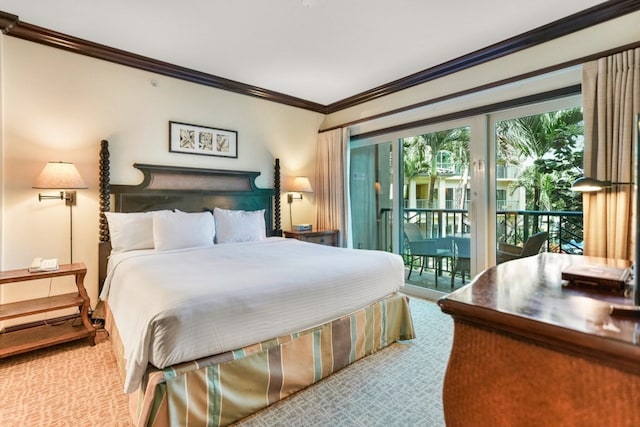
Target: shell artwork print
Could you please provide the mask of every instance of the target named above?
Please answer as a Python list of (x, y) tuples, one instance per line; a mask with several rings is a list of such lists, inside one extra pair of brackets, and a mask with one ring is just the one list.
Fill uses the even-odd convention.
[(199, 135), (199, 149), (203, 151), (213, 151), (213, 133), (209, 132), (200, 132)]
[(195, 149), (195, 133), (193, 130), (185, 129), (181, 129), (180, 132), (180, 148)]
[(219, 152), (229, 152), (229, 140), (228, 136), (219, 134), (217, 135), (216, 146), (216, 150)]

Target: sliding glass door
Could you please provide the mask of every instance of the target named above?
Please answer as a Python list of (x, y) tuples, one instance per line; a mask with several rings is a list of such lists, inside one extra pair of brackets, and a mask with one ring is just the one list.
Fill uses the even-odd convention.
[(449, 127), (419, 129), (407, 134), (391, 135), (381, 138), (353, 142), (350, 151), (350, 190), (352, 242), (355, 249), (376, 249), (399, 253), (404, 257), (406, 282), (411, 286), (440, 291), (449, 291), (469, 281), (472, 270), (472, 228), (469, 214), (471, 190), (470, 168), (471, 164), (471, 126), (451, 123)]
[(570, 185), (582, 172), (582, 134), (581, 97), (577, 95), (531, 105), (398, 131), (367, 138), (352, 138), (350, 153), (350, 198), (354, 248), (385, 250), (400, 254), (404, 258), (406, 291), (421, 294), (423, 290), (445, 292), (459, 288), (479, 272), (496, 264), (500, 247), (510, 244), (522, 250), (528, 238), (540, 232), (548, 233), (539, 250), (579, 254), (582, 247), (582, 208), (580, 195), (570, 191)]
[(375, 249), (387, 251), (393, 251), (392, 225), (393, 221), (393, 211), (392, 207), (393, 199), (393, 145), (390, 141), (353, 147), (350, 152), (350, 198), (352, 217), (352, 237), (353, 247), (359, 249)]
[(495, 114), (492, 118), (495, 149), (495, 236), (497, 244), (496, 263), (505, 262), (523, 255), (541, 252), (555, 252), (582, 254), (583, 240), (582, 194), (571, 191), (571, 184), (582, 175), (583, 151), (583, 123), (579, 97), (573, 97)]
[(422, 133), (401, 138), (403, 171), (402, 204), (402, 233), (403, 241), (402, 252), (407, 264), (407, 283), (424, 288), (447, 291), (458, 287), (469, 280), (471, 261), (471, 223), (469, 219), (470, 193), (470, 126), (449, 127), (426, 129)]

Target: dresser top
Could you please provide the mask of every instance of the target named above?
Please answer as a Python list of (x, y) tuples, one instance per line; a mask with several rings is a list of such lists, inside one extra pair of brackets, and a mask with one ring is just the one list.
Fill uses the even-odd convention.
[(609, 314), (610, 304), (633, 304), (632, 299), (621, 295), (594, 291), (589, 289), (565, 286), (567, 282), (562, 280), (562, 271), (573, 264), (599, 265), (626, 269), (631, 264), (627, 261), (559, 254), (543, 253), (535, 256), (507, 262), (488, 269), (479, 275), (468, 285), (437, 301), (443, 312), (451, 314), (454, 318), (535, 343), (550, 346), (560, 350), (607, 360), (622, 368), (628, 368), (640, 374), (640, 319), (613, 317)]

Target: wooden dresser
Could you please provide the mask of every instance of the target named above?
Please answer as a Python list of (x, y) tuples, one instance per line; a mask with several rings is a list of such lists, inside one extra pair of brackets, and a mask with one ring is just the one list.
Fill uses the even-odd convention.
[(630, 262), (569, 255), (547, 253), (501, 264), (482, 273), (467, 286), (437, 301), (443, 311), (454, 318), (454, 339), (443, 388), (443, 402), (447, 427), (464, 426), (640, 426), (640, 319), (609, 316), (610, 303), (632, 304), (631, 298), (563, 286), (561, 272), (573, 263), (593, 263), (625, 268)]

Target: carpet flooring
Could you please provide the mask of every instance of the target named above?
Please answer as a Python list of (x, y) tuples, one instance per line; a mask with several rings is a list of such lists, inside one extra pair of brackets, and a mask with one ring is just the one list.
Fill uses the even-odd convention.
[(128, 399), (123, 393), (115, 358), (112, 353), (110, 344), (105, 337), (105, 333), (98, 333), (95, 346), (90, 346), (87, 340), (72, 342), (0, 360), (0, 427), (63, 426), (130, 426), (131, 422), (128, 413)]
[[(323, 381), (236, 423), (236, 427), (313, 426), (444, 426), (441, 396), (442, 384), (452, 340), (453, 321), (433, 302), (412, 298), (410, 303), (417, 337), (415, 340), (397, 343), (338, 372)], [(100, 333), (95, 347), (90, 347), (83, 341), (65, 344), (0, 361), (0, 425), (4, 427), (22, 426), (130, 426), (126, 398), (122, 393), (110, 344)]]

